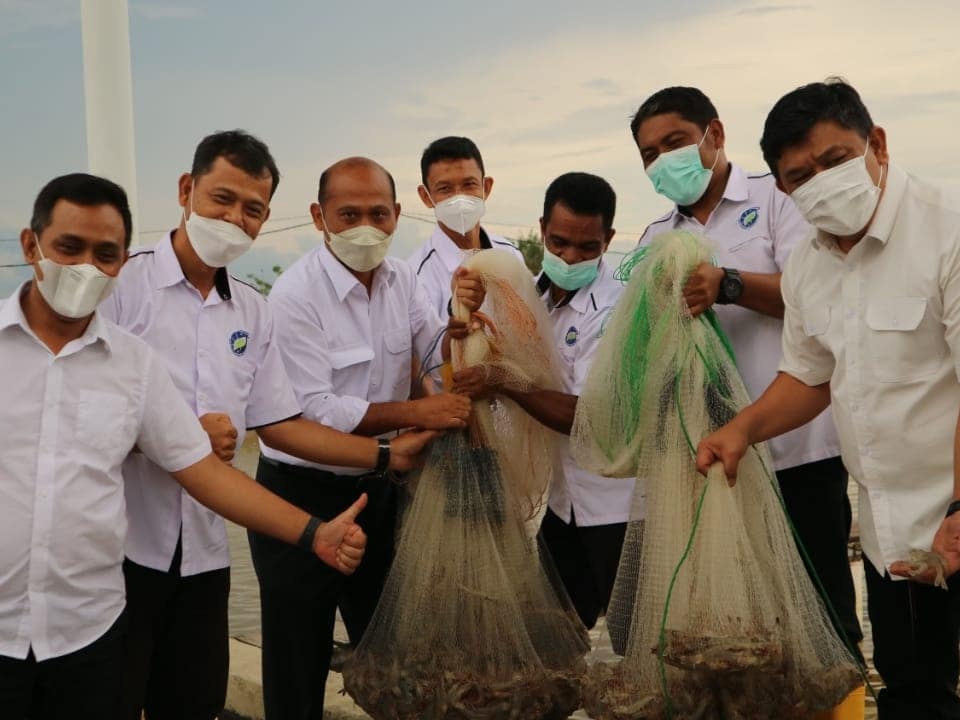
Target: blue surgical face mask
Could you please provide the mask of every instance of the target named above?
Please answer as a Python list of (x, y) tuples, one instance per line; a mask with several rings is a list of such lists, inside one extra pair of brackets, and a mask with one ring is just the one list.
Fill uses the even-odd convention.
[(576, 290), (590, 284), (598, 275), (599, 264), (602, 256), (570, 265), (560, 258), (545, 248), (542, 264), (542, 269), (553, 284), (567, 291)]
[(705, 131), (699, 144), (691, 144), (662, 154), (645, 170), (656, 191), (680, 206), (688, 206), (697, 202), (705, 192), (712, 176), (714, 168), (719, 157), (718, 150), (713, 166), (709, 169), (704, 168), (701, 159), (699, 149), (708, 133)]

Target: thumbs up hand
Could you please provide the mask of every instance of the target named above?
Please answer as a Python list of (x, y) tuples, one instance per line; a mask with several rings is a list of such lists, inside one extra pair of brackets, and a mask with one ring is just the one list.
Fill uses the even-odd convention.
[(367, 504), (367, 494), (362, 494), (353, 504), (342, 513), (331, 520), (320, 525), (314, 537), (314, 552), (322, 561), (346, 575), (352, 574), (359, 565), (365, 552), (366, 536), (363, 530), (354, 520)]

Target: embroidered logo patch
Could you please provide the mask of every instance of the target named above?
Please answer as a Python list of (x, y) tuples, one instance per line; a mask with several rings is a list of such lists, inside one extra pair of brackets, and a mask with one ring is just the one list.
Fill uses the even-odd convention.
[(244, 330), (237, 330), (231, 334), (229, 341), (231, 351), (238, 356), (242, 356), (246, 351), (248, 343), (249, 333)]
[(573, 346), (576, 344), (578, 337), (578, 331), (576, 327), (571, 326), (568, 330), (565, 336), (565, 342), (567, 346)]
[(739, 217), (739, 225), (744, 229), (748, 229), (755, 224), (759, 217), (759, 207), (753, 207), (744, 211)]

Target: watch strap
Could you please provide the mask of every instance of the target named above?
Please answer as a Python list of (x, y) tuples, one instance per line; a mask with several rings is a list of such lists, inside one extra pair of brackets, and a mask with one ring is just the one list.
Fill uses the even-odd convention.
[(321, 520), (315, 516), (311, 516), (306, 525), (300, 537), (297, 542), (297, 546), (309, 553), (313, 554), (313, 546), (314, 540), (317, 530), (321, 524)]
[(390, 440), (386, 438), (379, 438), (378, 443), (378, 452), (377, 463), (374, 469), (374, 474), (381, 474), (388, 469), (391, 453), (391, 447)]

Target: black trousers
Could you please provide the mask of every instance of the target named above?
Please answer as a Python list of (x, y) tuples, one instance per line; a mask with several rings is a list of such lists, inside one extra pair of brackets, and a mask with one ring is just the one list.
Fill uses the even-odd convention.
[(396, 511), (396, 488), (388, 478), (340, 476), (318, 470), (274, 463), (261, 457), (256, 478), (267, 489), (323, 520), (330, 519), (349, 507), (365, 491), (370, 502), (356, 520), (368, 535), (365, 557), (354, 575), (345, 576), (299, 548), (252, 532), (248, 533), (254, 567), (259, 581), (261, 602), (263, 694), (266, 720), (322, 720), (325, 685), (329, 671), (336, 612), (339, 608), (352, 644), (360, 641), (377, 604), (392, 560)]
[(885, 685), (878, 695), (878, 720), (952, 720), (960, 718), (960, 700), (956, 694), (960, 670), (960, 579), (956, 576), (948, 581), (949, 589), (945, 590), (908, 581), (894, 581), (885, 573), (882, 577), (868, 560), (864, 562), (867, 584), (867, 597), (874, 647), (874, 663)]
[(25, 660), (0, 656), (0, 716), (5, 720), (103, 720), (114, 716), (120, 697), (120, 675), (125, 617), (121, 616), (107, 632), (91, 644), (72, 653), (38, 662), (31, 651)]
[(600, 614), (606, 611), (616, 576), (627, 523), (579, 527), (571, 510), (571, 521), (568, 525), (548, 507), (543, 519), (540, 530), (544, 544), (549, 552), (562, 582), (579, 617), (588, 629), (594, 627)]
[[(847, 550), (852, 520), (851, 506), (847, 494), (848, 474), (840, 458), (835, 457), (782, 470), (776, 473), (787, 511), (823, 588), (839, 619), (838, 634), (841, 629), (855, 649), (864, 636), (857, 616), (855, 589)], [(814, 585), (820, 594), (820, 588), (814, 579)], [(807, 571), (812, 570), (804, 558)], [(831, 618), (836, 628), (838, 622)]]
[(140, 720), (142, 708), (148, 720), (213, 720), (225, 706), (229, 664), (228, 605), (231, 572), (226, 568), (184, 577), (179, 574), (181, 547), (179, 542), (170, 570), (163, 572), (125, 560), (123, 568), (126, 582), (128, 623), (124, 651), (122, 707), (118, 716), (121, 720)]

